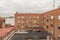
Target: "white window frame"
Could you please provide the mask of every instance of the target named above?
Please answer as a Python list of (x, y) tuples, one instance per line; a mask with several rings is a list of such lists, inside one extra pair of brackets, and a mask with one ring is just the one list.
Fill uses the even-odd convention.
[(21, 31), (24, 32), (23, 28)]
[(30, 16), (29, 18), (31, 18)]
[(60, 25), (57, 26), (60, 27)]
[(36, 21), (32, 22), (34, 23), (38, 22)]
[(55, 16), (51, 16), (51, 19), (55, 18), (53, 17)]
[(20, 21), (17, 22), (20, 23)]
[(26, 21), (26, 23), (29, 23), (29, 21)]
[(23, 28), (24, 28), (24, 26), (20, 26)]
[(21, 18), (24, 18), (24, 16), (21, 16)]
[(21, 21), (21, 23), (24, 23), (24, 21)]
[(58, 15), (58, 19), (60, 20), (60, 15)]
[(50, 32), (53, 33), (53, 31)]
[(39, 18), (39, 16), (36, 17)]
[(35, 18), (36, 18), (36, 16), (32, 17)]
[(60, 35), (57, 36), (60, 37)]
[(20, 17), (21, 16), (18, 16), (18, 20)]

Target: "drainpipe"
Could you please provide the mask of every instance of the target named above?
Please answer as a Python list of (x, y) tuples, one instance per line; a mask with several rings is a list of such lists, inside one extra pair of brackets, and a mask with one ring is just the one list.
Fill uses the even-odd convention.
[(47, 37), (47, 40), (49, 40), (49, 34)]

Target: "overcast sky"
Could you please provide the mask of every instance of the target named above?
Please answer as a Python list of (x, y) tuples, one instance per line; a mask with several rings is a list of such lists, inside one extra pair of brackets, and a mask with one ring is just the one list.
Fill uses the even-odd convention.
[[(22, 13), (23, 11), (24, 13), (27, 12), (35, 12), (33, 13), (38, 12), (39, 13), (47, 11), (54, 9), (53, 6), (53, 0), (0, 0), (0, 16), (4, 16), (2, 17), (9, 16), (15, 14), (16, 10), (17, 11)], [(14, 26), (15, 21), (14, 23), (14, 19), (6, 19), (6, 24), (13, 24)], [(58, 0), (56, 0), (55, 5), (56, 5), (55, 8), (57, 8), (58, 4), (59, 6), (60, 1)]]
[[(39, 12), (37, 13), (42, 12), (53, 9), (53, 0), (0, 0), (0, 15), (4, 15), (3, 16), (7, 15), (11, 14), (10, 15), (15, 13), (16, 11), (21, 12), (25, 12), (23, 13), (28, 12)], [(59, 0), (57, 0), (56, 3), (56, 8), (58, 4), (57, 2), (59, 2)]]

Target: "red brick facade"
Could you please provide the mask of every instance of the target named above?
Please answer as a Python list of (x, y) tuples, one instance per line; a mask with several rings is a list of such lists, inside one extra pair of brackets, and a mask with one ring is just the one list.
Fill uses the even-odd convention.
[(29, 14), (19, 13), (17, 12), (15, 15), (15, 26), (16, 30), (24, 31), (31, 30), (33, 31), (38, 30), (38, 31), (42, 29), (41, 28), (42, 26), (45, 30), (46, 31), (52, 34), (53, 34), (54, 40), (58, 40), (58, 39), (60, 36), (60, 8), (47, 12), (40, 14), (34, 13), (36, 14), (30, 13)]
[(16, 28), (16, 30), (20, 29), (20, 31), (23, 30), (25, 31), (30, 29), (31, 27), (31, 31), (32, 29), (33, 31), (35, 26), (38, 27), (38, 29), (36, 28), (38, 30), (41, 25), (41, 14), (20, 14), (19, 16), (18, 12), (16, 15), (15, 13), (15, 20), (16, 24), (15, 22)]

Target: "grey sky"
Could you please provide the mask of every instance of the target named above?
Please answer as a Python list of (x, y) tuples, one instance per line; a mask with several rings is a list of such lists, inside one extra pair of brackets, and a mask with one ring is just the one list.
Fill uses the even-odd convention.
[[(4, 16), (2, 17), (9, 16), (15, 14), (16, 11), (21, 12), (25, 12), (23, 13), (28, 12), (39, 12), (37, 13), (41, 12), (39, 13), (44, 12), (50, 10), (54, 9), (53, 8), (53, 0), (0, 0), (0, 16)], [(13, 24), (14, 26), (14, 19), (6, 19), (6, 24)], [(60, 1), (58, 0), (56, 0), (55, 6), (56, 4), (55, 8), (57, 8), (58, 4), (59, 6)], [(11, 20), (12, 20), (12, 21), (11, 22)]]
[[(16, 11), (21, 12), (43, 12), (48, 10), (53, 9), (53, 0), (0, 0), (0, 15), (6, 16), (4, 15), (8, 14), (6, 15), (10, 14), (14, 14)], [(55, 1), (58, 2), (59, 2), (59, 0)], [(57, 2), (56, 5), (58, 5)]]

